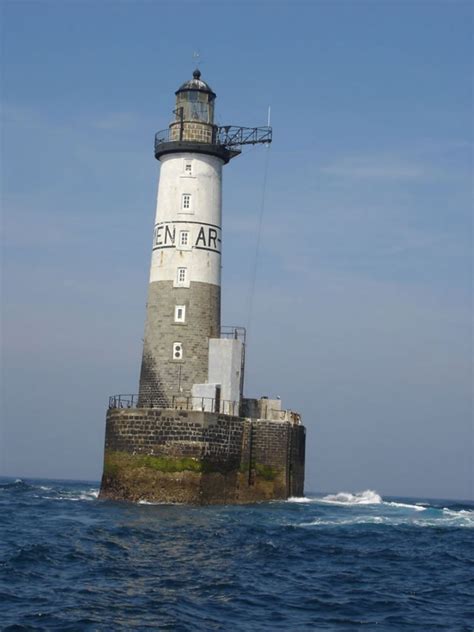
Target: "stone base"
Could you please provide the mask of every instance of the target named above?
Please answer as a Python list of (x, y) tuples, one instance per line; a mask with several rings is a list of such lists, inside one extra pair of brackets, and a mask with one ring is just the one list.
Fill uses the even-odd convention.
[(278, 499), (303, 495), (304, 473), (305, 427), (284, 422), (259, 421), (207, 412), (136, 408), (138, 409), (109, 409), (107, 417), (104, 467), (100, 497), (117, 500), (204, 504), (241, 503)]

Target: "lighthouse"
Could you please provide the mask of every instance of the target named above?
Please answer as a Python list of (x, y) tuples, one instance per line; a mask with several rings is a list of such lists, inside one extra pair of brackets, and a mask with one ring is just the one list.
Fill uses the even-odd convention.
[(191, 79), (179, 86), (169, 128), (155, 134), (154, 155), (161, 165), (152, 240), (145, 328), (138, 395), (111, 395), (107, 413), (104, 464), (101, 491), (102, 498), (200, 503), (248, 502), (303, 494), (305, 431), (299, 414), (282, 408), (280, 397), (245, 398), (243, 393), (246, 337), (244, 327), (222, 327), (221, 320), (222, 195), (222, 168), (240, 154), (244, 145), (267, 144), (272, 141), (272, 128), (266, 127), (217, 126), (214, 119), (216, 94), (196, 68)]
[(222, 213), (222, 167), (230, 160), (231, 152), (218, 142), (217, 131), (214, 122), (214, 104), (216, 96), (208, 84), (202, 80), (200, 70), (195, 70), (192, 80), (186, 82), (177, 90), (175, 116), (167, 131), (157, 135), (155, 142), (155, 156), (161, 163), (152, 249), (152, 255), (139, 395), (141, 403), (151, 403), (166, 408), (179, 398), (192, 396), (192, 384), (205, 383), (208, 377), (209, 340), (220, 337), (221, 265), (222, 237), (221, 225)]
[[(161, 164), (153, 238), (143, 353), (140, 378), (139, 404), (165, 408), (180, 403), (185, 406), (190, 402), (204, 410), (229, 409), (236, 413), (242, 397), (244, 340), (237, 343), (220, 342), (221, 331), (222, 167), (240, 153), (241, 144), (271, 143), (271, 128), (217, 127), (214, 122), (214, 107), (216, 95), (196, 68), (191, 80), (185, 82), (176, 92), (176, 103), (173, 120), (167, 130), (155, 136), (155, 156)], [(217, 375), (225, 364), (229, 368), (227, 376)], [(242, 330), (235, 330), (234, 339), (242, 338)], [(209, 377), (219, 380), (214, 387), (209, 385)]]

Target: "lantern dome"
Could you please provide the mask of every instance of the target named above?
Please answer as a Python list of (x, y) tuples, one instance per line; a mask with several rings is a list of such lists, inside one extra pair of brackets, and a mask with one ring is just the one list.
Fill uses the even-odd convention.
[(201, 79), (201, 73), (199, 69), (195, 69), (193, 73), (193, 79), (189, 80), (182, 84), (175, 94), (178, 95), (181, 93), (190, 91), (197, 92), (207, 93), (209, 96), (209, 100), (214, 100), (216, 97), (216, 95), (211, 88), (206, 82)]

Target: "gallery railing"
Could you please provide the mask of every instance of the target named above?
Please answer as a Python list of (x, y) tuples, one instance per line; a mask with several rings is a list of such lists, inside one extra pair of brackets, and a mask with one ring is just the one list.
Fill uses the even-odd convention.
[(146, 396), (135, 394), (117, 394), (109, 397), (109, 409), (153, 408), (159, 408), (179, 410), (214, 412), (235, 416), (239, 416), (239, 401), (221, 400), (215, 398), (191, 396), (190, 397), (180, 396), (174, 396), (169, 398)]
[[(262, 127), (220, 126), (213, 126), (210, 140), (212, 144), (218, 145), (232, 151), (240, 152), (243, 145), (268, 144), (272, 142), (272, 128), (268, 126)], [(180, 127), (173, 127), (162, 130), (155, 134), (155, 154), (160, 151), (163, 145), (174, 142), (186, 140), (186, 134), (189, 130), (185, 126), (194, 123), (191, 121), (184, 121), (184, 125)]]
[(245, 346), (246, 338), (246, 328), (239, 326), (222, 326), (220, 333), (220, 337), (222, 338), (240, 340)]

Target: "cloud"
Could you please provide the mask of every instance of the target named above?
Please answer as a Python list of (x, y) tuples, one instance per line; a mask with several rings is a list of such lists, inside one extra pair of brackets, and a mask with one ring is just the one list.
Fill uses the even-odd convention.
[(223, 226), (229, 234), (233, 233), (238, 234), (251, 235), (255, 233), (258, 225), (258, 218), (252, 215), (240, 216), (234, 216), (230, 215), (224, 218), (223, 222)]
[(19, 104), (15, 104), (4, 101), (0, 103), (0, 109), (2, 122), (5, 126), (8, 125), (17, 126), (28, 129), (42, 127), (49, 124), (45, 116), (43, 116), (39, 110)]
[(16, 103), (2, 102), (0, 106), (1, 117), (6, 127), (38, 130), (47, 133), (70, 133), (76, 136), (84, 136), (92, 128), (96, 130), (126, 132), (137, 129), (141, 126), (148, 125), (153, 130), (157, 121), (146, 121), (143, 116), (139, 117), (136, 112), (124, 111), (107, 111), (95, 117), (91, 117), (87, 111), (76, 110), (59, 118), (53, 118), (44, 111), (38, 108), (33, 108)]
[(344, 158), (338, 162), (322, 167), (320, 171), (324, 174), (337, 177), (359, 179), (396, 180), (417, 180), (432, 176), (431, 169), (426, 165), (380, 159), (360, 158)]
[(361, 153), (336, 157), (320, 168), (320, 172), (329, 176), (358, 180), (403, 181), (440, 179), (445, 180), (456, 179), (466, 177), (471, 178), (469, 167), (471, 159), (472, 144), (469, 140), (459, 139), (428, 140), (424, 139), (389, 150), (376, 153)]
[(114, 131), (125, 131), (135, 128), (139, 118), (134, 113), (126, 112), (111, 112), (106, 115), (92, 122), (93, 127), (103, 130)]

